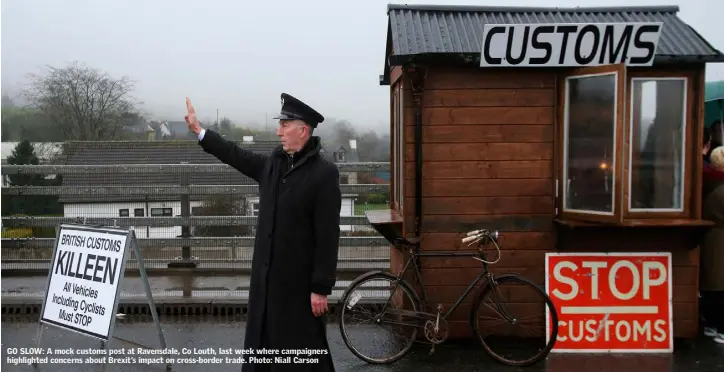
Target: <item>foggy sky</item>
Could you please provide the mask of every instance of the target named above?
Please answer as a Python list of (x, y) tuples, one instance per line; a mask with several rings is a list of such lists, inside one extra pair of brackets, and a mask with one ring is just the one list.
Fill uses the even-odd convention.
[[(19, 91), (27, 74), (41, 72), (44, 65), (60, 67), (75, 60), (118, 77), (125, 75), (136, 81), (135, 97), (144, 103), (142, 109), (155, 119), (184, 120), (186, 95), (191, 97), (202, 120), (216, 118), (216, 110), (237, 122), (252, 121), (262, 123), (279, 111), (280, 92), (287, 92), (308, 103), (326, 116), (350, 121), (355, 127), (386, 130), (389, 119), (389, 87), (380, 86), (378, 80), (383, 68), (387, 22), (386, 8), (389, 1), (373, 0), (279, 0), (266, 3), (255, 1), (126, 0), (118, 1), (81, 0), (2, 0), (2, 54), (1, 58), (2, 88), (12, 94)], [(719, 50), (724, 50), (724, 35), (720, 25), (724, 7), (724, 1), (688, 0), (679, 4), (679, 16)], [(610, 1), (605, 0), (523, 1), (505, 1), (508, 6), (559, 6), (677, 5), (664, 0)], [(412, 2), (417, 4), (502, 5), (498, 2), (433, 0)], [(706, 80), (724, 80), (724, 64), (708, 64)]]

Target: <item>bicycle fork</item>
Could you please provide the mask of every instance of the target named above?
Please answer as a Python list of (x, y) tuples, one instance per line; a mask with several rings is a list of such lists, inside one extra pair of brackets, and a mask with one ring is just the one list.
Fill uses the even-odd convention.
[(490, 284), (492, 288), (494, 298), (496, 306), (499, 312), (509, 323), (514, 324), (517, 322), (517, 319), (511, 316), (508, 311), (504, 308), (501, 302), (502, 296), (498, 289), (498, 284), (494, 277), (493, 277), (492, 273), (488, 273), (488, 279)]

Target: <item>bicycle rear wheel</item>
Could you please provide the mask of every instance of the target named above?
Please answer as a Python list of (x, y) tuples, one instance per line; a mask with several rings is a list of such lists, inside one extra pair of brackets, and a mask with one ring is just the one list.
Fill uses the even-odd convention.
[[(420, 304), (419, 297), (404, 280), (400, 280), (395, 288), (395, 282), (397, 278), (392, 274), (381, 272), (365, 274), (354, 281), (345, 292), (340, 302), (339, 324), (343, 341), (353, 354), (368, 363), (375, 364), (385, 364), (395, 362), (401, 358), (409, 351), (417, 337), (417, 331), (420, 321), (413, 316), (401, 315), (399, 310), (420, 311)], [(367, 324), (357, 328), (357, 321)], [(386, 305), (384, 313), (381, 308)]]
[[(512, 274), (495, 277), (495, 283), (489, 283), (478, 295), (471, 310), (471, 325), (485, 351), (498, 362), (512, 366), (524, 366), (533, 364), (545, 358), (550, 352), (554, 345), (558, 332), (558, 319), (556, 310), (549, 296), (538, 286), (527, 279)], [(516, 328), (524, 323), (540, 327), (538, 331), (526, 327), (522, 329)], [(496, 328), (497, 334), (491, 334), (480, 328)], [(546, 327), (551, 327), (549, 332)]]

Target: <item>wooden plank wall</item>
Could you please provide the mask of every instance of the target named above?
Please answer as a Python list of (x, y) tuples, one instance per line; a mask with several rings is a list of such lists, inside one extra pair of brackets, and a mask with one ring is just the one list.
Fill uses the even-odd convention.
[[(499, 229), (502, 234), (502, 259), (492, 267), (494, 272), (517, 272), (544, 286), (544, 258), (546, 252), (673, 251), (674, 337), (695, 337), (697, 330), (697, 299), (699, 252), (690, 230), (678, 230), (602, 229), (566, 230), (557, 236), (553, 223), (555, 186), (553, 154), (556, 95), (556, 77), (554, 73), (542, 71), (493, 71), (486, 73), (478, 69), (429, 69), (423, 100), (423, 200), (422, 251), (447, 251), (467, 249), (459, 243), (466, 231), (481, 228)], [(447, 310), (480, 271), (480, 262), (467, 258), (428, 258), (422, 260), (424, 280), (431, 312), (439, 302)], [(405, 100), (405, 229), (409, 235), (414, 232), (415, 181), (414, 116), (410, 89), (406, 87)], [(469, 314), (473, 296), (469, 296), (451, 317), (450, 330), (452, 338), (470, 337)], [(403, 257), (396, 255), (393, 266), (401, 268)]]
[[(423, 201), (422, 250), (462, 250), (460, 241), (465, 231), (481, 228), (499, 229), (502, 233), (503, 255), (493, 270), (518, 272), (544, 285), (544, 253), (553, 249), (554, 239), (552, 221), (554, 214), (553, 143), (554, 136), (555, 75), (545, 72), (501, 71), (482, 73), (480, 69), (429, 69), (423, 99)], [(422, 260), (424, 281), (431, 307), (441, 302), (447, 310), (479, 272), (481, 262), (466, 258), (431, 258)], [(408, 233), (414, 231), (415, 182), (414, 115), (409, 87), (405, 95), (406, 114), (405, 119), (405, 220)], [(451, 337), (467, 337), (471, 335), (468, 320), (472, 296), (468, 296), (451, 318)]]

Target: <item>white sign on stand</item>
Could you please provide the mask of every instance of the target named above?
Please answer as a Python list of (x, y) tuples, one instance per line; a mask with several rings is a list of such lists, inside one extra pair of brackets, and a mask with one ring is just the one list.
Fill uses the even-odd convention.
[(116, 229), (81, 227), (63, 225), (60, 228), (48, 280), (48, 284), (40, 321), (108, 341), (116, 312), (117, 304), (129, 249), (128, 231)]
[[(106, 349), (113, 338), (140, 347), (149, 347), (113, 336), (119, 299), (127, 261), (132, 248), (138, 265), (152, 317), (157, 329), (162, 349), (166, 350), (166, 345), (138, 244), (134, 230), (83, 224), (78, 225), (62, 224), (58, 228), (45, 296), (40, 317), (37, 339), (40, 348), (43, 323), (101, 340), (101, 346)], [(167, 370), (171, 368), (170, 363), (166, 363)], [(104, 370), (107, 362), (102, 365)]]

